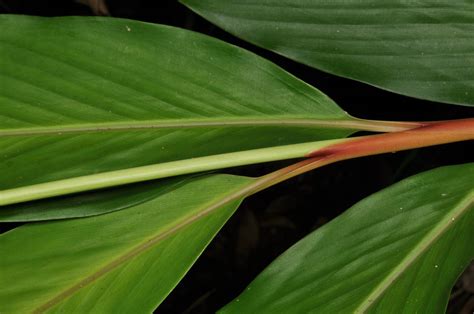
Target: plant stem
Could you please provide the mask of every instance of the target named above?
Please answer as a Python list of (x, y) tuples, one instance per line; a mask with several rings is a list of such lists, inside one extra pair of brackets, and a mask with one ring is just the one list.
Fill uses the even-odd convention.
[(192, 173), (207, 171), (251, 164), (303, 157), (316, 148), (320, 148), (344, 141), (348, 141), (350, 139), (338, 139), (297, 144), (250, 150), (232, 153), (221, 154), (175, 161), (106, 172), (60, 180), (26, 186), (0, 191), (0, 206), (57, 196), (133, 183)]
[(307, 155), (309, 158), (284, 168), (280, 169), (261, 178), (263, 183), (254, 193), (273, 185), (298, 175), (323, 166), (339, 161), (360, 157), (400, 151), (454, 142), (470, 140), (474, 140), (474, 118), (468, 119), (435, 122), (414, 129), (398, 132), (352, 138), (347, 141), (339, 143), (315, 150)]

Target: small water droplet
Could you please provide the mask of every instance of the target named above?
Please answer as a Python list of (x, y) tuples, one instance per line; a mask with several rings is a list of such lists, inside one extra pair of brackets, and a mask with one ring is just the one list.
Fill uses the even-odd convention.
[(443, 197), (448, 195), (446, 193), (442, 193), (441, 196)]
[(435, 268), (438, 268), (438, 265), (436, 263)]

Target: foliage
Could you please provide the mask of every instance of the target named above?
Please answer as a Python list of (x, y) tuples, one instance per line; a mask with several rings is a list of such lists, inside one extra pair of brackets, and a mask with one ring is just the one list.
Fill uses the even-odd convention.
[[(0, 222), (28, 222), (0, 235), (0, 313), (44, 312), (150, 312), (166, 298), (245, 197), (301, 173), (341, 160), (474, 138), (474, 119), (433, 123), (364, 120), (350, 116), (326, 95), (261, 57), (220, 40), (181, 29), (121, 19), (81, 17), (49, 18), (3, 15), (0, 20)], [(308, 235), (269, 265), (239, 297), (223, 308), (221, 312), (443, 312), (455, 280), (474, 257), (469, 245), (474, 239), (474, 167), (470, 163), (431, 170), (404, 180), (359, 202), (339, 217)], [(473, 13), (459, 3), (427, 1), (419, 6), (393, 0), (382, 3), (347, 1), (317, 4), (306, 0), (288, 1), (185, 1), (188, 6), (212, 21), (247, 40), (314, 67), (414, 97), (472, 106), (474, 89)], [(201, 172), (249, 164), (307, 157), (295, 164), (257, 178)], [(345, 138), (360, 130), (380, 132), (384, 134)], [(389, 23), (385, 12), (393, 13)]]

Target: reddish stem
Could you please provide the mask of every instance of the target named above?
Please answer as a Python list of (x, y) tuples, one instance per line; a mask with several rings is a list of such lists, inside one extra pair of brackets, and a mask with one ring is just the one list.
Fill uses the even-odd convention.
[(343, 160), (366, 156), (399, 151), (448, 143), (474, 139), (474, 118), (468, 119), (434, 122), (416, 128), (399, 132), (387, 133), (368, 136), (332, 145), (312, 152), (307, 155), (309, 158), (289, 166), (281, 169), (262, 177), (262, 184), (258, 191), (285, 180), (300, 174), (328, 164)]

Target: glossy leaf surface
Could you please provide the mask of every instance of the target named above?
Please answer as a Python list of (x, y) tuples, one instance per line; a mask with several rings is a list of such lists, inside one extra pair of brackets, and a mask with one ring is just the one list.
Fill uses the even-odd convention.
[(366, 198), (340, 216), (300, 241), (278, 258), (257, 277), (240, 296), (221, 311), (225, 313), (444, 313), (452, 286), (459, 275), (474, 257), (474, 163), (440, 168), (411, 177)]
[(472, 1), (433, 0), (417, 1), (393, 0), (339, 0), (329, 1), (295, 0), (180, 0), (213, 23), (246, 40), (308, 65), (331, 73), (365, 82), (384, 89), (410, 96), (442, 102), (474, 106), (474, 5)]
[(135, 313), (152, 312), (177, 283), (211, 239), (237, 207), (242, 198), (232, 198), (233, 193), (252, 183), (253, 179), (226, 175), (211, 175), (190, 179), (170, 193), (165, 193), (145, 202), (110, 214), (80, 219), (28, 224), (0, 235), (0, 267), (2, 274), (0, 278), (0, 313), (12, 313), (41, 312), (45, 311), (67, 313)]
[(0, 15), (0, 144), (0, 190), (66, 178), (156, 163), (249, 149), (324, 139), (344, 137), (351, 133), (346, 123), (354, 121), (325, 95), (269, 62), (247, 51), (206, 36), (176, 28), (120, 19), (85, 17), (46, 18)]

